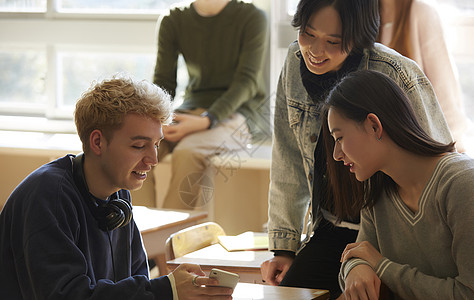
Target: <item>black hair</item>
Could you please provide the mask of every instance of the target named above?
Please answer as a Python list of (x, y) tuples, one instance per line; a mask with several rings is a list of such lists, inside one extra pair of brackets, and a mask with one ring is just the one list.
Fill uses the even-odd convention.
[(342, 50), (348, 54), (351, 47), (353, 52), (360, 54), (364, 48), (372, 48), (377, 38), (380, 22), (380, 18), (378, 4), (378, 0), (300, 0), (291, 24), (300, 31), (300, 34), (304, 32), (312, 15), (321, 9), (327, 6), (332, 6), (340, 15), (342, 26)]
[(323, 204), (330, 212), (336, 216), (338, 221), (347, 220), (351, 221), (359, 219), (360, 211), (365, 205), (364, 184), (356, 179), (355, 174), (347, 171), (347, 167), (345, 166), (343, 161), (335, 161), (332, 156), (335, 142), (329, 131), (327, 120), (327, 110), (323, 113), (322, 132), (322, 137), (324, 146), (326, 162), (326, 176), (328, 184), (326, 191), (326, 200)]
[[(345, 117), (361, 124), (365, 121), (368, 114), (373, 113), (377, 116), (382, 124), (384, 132), (389, 136), (392, 141), (400, 147), (412, 153), (424, 156), (435, 156), (455, 151), (455, 142), (446, 144), (437, 142), (426, 133), (419, 123), (408, 98), (398, 84), (385, 74), (371, 70), (359, 70), (349, 74), (340, 81), (331, 91), (326, 100), (327, 109), (332, 108)], [(365, 194), (366, 205), (372, 206), (385, 187), (389, 194), (396, 192), (396, 184), (389, 176), (379, 171), (366, 182)]]

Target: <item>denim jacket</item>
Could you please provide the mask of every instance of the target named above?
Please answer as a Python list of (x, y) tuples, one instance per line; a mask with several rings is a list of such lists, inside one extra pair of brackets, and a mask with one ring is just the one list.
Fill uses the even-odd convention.
[[(313, 187), (312, 177), (314, 165), (314, 153), (319, 137), (322, 119), (320, 110), (311, 99), (303, 86), (300, 74), (300, 52), (298, 43), (294, 42), (290, 45), (287, 57), (281, 72), (277, 89), (274, 122), (274, 131), (269, 202), (269, 221), (268, 225), (270, 244), (270, 250), (280, 250), (299, 251), (309, 239), (314, 229), (318, 224), (323, 214), (330, 221), (336, 218), (329, 213), (319, 208), (319, 203), (311, 203)], [(377, 43), (373, 49), (365, 49), (359, 68), (375, 70), (385, 73), (397, 82), (403, 89), (410, 99), (419, 121), (424, 129), (435, 139), (442, 142), (452, 142), (452, 137), (430, 82), (415, 62), (382, 45)], [(304, 232), (307, 233), (305, 240), (301, 242), (301, 235), (305, 226), (304, 221), (307, 213), (309, 217)], [(316, 216), (311, 215), (312, 205), (316, 206)], [(359, 229), (355, 223), (353, 229)]]

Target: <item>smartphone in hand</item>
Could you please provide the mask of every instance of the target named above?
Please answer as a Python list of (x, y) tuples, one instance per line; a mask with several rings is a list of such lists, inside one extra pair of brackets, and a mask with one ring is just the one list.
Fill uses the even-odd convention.
[(235, 288), (239, 280), (240, 276), (237, 274), (230, 272), (213, 268), (210, 273), (209, 278), (213, 278), (218, 280), (219, 282), (219, 286), (232, 288), (233, 289)]

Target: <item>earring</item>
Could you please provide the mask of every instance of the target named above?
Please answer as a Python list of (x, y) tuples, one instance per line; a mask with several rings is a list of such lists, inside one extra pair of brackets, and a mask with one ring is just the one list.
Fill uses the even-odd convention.
[(376, 137), (377, 141), (381, 141), (381, 135), (380, 137)]

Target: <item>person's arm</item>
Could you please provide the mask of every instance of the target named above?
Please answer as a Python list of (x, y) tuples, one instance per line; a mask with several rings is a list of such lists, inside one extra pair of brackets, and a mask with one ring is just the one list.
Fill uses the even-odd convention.
[[(448, 192), (437, 196), (445, 197), (445, 201), (440, 201), (439, 206), (446, 218), (442, 221), (447, 223), (453, 236), (451, 249), (458, 273), (452, 277), (445, 277), (441, 278), (425, 274), (416, 267), (392, 261), (384, 257), (375, 264), (367, 259), (353, 258), (345, 262), (341, 268), (340, 280), (345, 281), (351, 274), (350, 268), (354, 268), (362, 262), (370, 265), (385, 285), (392, 291), (405, 299), (474, 299), (474, 260), (472, 260), (472, 248), (474, 244), (474, 236), (469, 228), (474, 228), (474, 203), (472, 199), (474, 192), (474, 188), (471, 183), (472, 179), (472, 172), (465, 172), (457, 175), (457, 179), (448, 187)], [(364, 210), (361, 219), (361, 228), (357, 241), (369, 241), (378, 251), (378, 244), (376, 240), (376, 231), (373, 225), (373, 220), (368, 210)], [(430, 251), (430, 245), (426, 245), (426, 251)]]
[(452, 136), (432, 86), (428, 79), (415, 63), (410, 61), (406, 63), (406, 68), (412, 75), (411, 81), (406, 85), (399, 81), (399, 85), (403, 88), (407, 95), (416, 115), (417, 119), (422, 127), (431, 137), (440, 142), (445, 143), (449, 143), (453, 141)]
[(184, 137), (195, 132), (206, 130), (210, 127), (210, 120), (208, 117), (204, 117), (191, 114), (183, 113), (175, 113), (173, 119), (174, 123), (167, 126), (163, 126), (163, 133), (166, 140), (172, 142), (178, 142)]
[(375, 53), (373, 58), (369, 58), (368, 68), (382, 72), (391, 77), (405, 92), (416, 115), (418, 121), (427, 134), (436, 140), (443, 143), (451, 143), (453, 139), (444, 115), (439, 104), (433, 88), (427, 77), (416, 63), (412, 60), (387, 50), (386, 47), (380, 44), (375, 44)]
[[(272, 150), (272, 162), (270, 175), (269, 212), (268, 230), (269, 234), (269, 250), (275, 251), (275, 257), (262, 263), (261, 270), (263, 279), (273, 285), (279, 284), (293, 262), (295, 254), (301, 244), (301, 236), (304, 218), (310, 201), (309, 189), (303, 164), (303, 160), (292, 126), (296, 123), (290, 123), (288, 112), (287, 91), (287, 76), (292, 76), (288, 71), (289, 61), (294, 58), (294, 50), (290, 47), (285, 64), (282, 69), (277, 87), (276, 102), (274, 117), (274, 130)], [(297, 122), (297, 119), (290, 122)]]
[[(274, 132), (272, 150), (272, 156), (269, 201), (269, 219), (268, 223), (269, 241), (269, 250), (284, 250), (296, 252), (300, 245), (301, 236), (304, 218), (310, 199), (309, 189), (307, 185), (307, 180), (303, 163), (303, 159), (293, 130), (291, 126), (288, 114), (288, 105), (286, 95), (286, 78), (292, 74), (287, 74), (287, 64), (286, 62), (281, 73), (277, 89), (274, 119)], [(287, 60), (294, 54), (290, 49)]]
[[(374, 297), (374, 292), (378, 295), (380, 287), (380, 281), (374, 270), (374, 268), (367, 260), (357, 257), (344, 257), (349, 249), (362, 242), (365, 241), (372, 245), (377, 253), (378, 251), (377, 232), (372, 217), (371, 210), (367, 209), (363, 209), (361, 212), (360, 228), (356, 242), (347, 246), (341, 257), (342, 264), (340, 269), (339, 278), (339, 284), (343, 292), (351, 294), (357, 293), (365, 293), (359, 289), (364, 289)], [(377, 257), (377, 263), (381, 258)]]
[[(93, 245), (97, 255), (85, 255), (79, 245), (86, 243), (93, 243), (92, 239), (107, 239), (107, 233), (94, 229), (95, 222), (92, 217), (82, 215), (89, 210), (83, 206), (78, 208), (75, 204), (83, 199), (70, 201), (68, 197), (76, 197), (72, 187), (64, 186), (63, 190), (54, 189), (41, 195), (35, 199), (38, 203), (51, 202), (51, 205), (39, 205), (25, 214), (25, 219), (29, 221), (27, 233), (24, 237), (24, 263), (20, 264), (26, 270), (27, 274), (19, 274), (19, 278), (24, 278), (20, 285), (27, 295), (35, 295), (35, 299), (79, 299), (84, 300), (101, 299), (148, 299), (173, 300), (173, 292), (169, 276), (163, 276), (149, 280), (145, 255), (139, 234), (133, 222), (129, 225), (134, 234), (126, 227), (115, 230), (127, 230), (132, 239), (130, 247), (123, 245), (127, 250), (132, 252), (129, 276), (125, 275), (129, 261), (115, 261), (115, 267), (105, 265), (110, 262), (109, 243), (97, 243)], [(204, 296), (210, 299), (215, 296), (221, 299), (231, 299), (232, 289), (216, 287), (196, 286), (192, 285), (193, 273), (204, 277), (202, 270), (196, 265), (186, 265), (178, 268), (173, 274), (175, 282), (176, 290), (180, 300), (192, 299), (198, 296)], [(93, 263), (87, 260), (100, 257), (103, 259), (93, 265), (104, 264), (103, 270), (94, 270), (90, 268)], [(122, 279), (118, 278), (116, 282), (104, 277), (114, 276), (111, 272), (116, 272)], [(216, 283), (205, 277), (199, 279), (201, 284)], [(85, 220), (90, 221), (92, 225), (88, 227), (83, 225)], [(83, 232), (88, 232), (86, 242)], [(115, 254), (115, 258), (125, 257)], [(116, 249), (117, 253), (124, 249)]]
[(277, 255), (276, 252), (274, 258), (264, 261), (261, 266), (261, 273), (263, 281), (269, 284), (274, 286), (278, 286), (282, 281), (293, 262), (295, 257), (294, 252), (284, 251), (289, 253), (283, 254), (281, 253)]
[(177, 81), (177, 67), (179, 52), (177, 38), (177, 34), (173, 22), (169, 16), (164, 16), (160, 22), (158, 38), (158, 48), (157, 57), (154, 74), (153, 83), (159, 86), (168, 92), (174, 98), (176, 93)]
[(233, 113), (244, 103), (253, 99), (259, 90), (259, 77), (263, 71), (264, 54), (266, 49), (267, 23), (266, 17), (262, 10), (255, 9), (249, 17), (245, 21), (246, 23), (243, 30), (242, 35), (241, 51), (239, 57), (237, 68), (233, 76), (232, 82), (229, 87), (206, 111), (219, 121), (227, 118)]
[(339, 281), (343, 291), (344, 299), (357, 299), (378, 300), (380, 297), (381, 282), (371, 266), (363, 263), (359, 263), (350, 269), (350, 273), (345, 276), (343, 281), (339, 276)]
[[(153, 282), (144, 274), (132, 275), (116, 282), (109, 279), (104, 279), (103, 270), (90, 270), (92, 263), (87, 260), (101, 255), (103, 259), (104, 269), (110, 260), (109, 253), (111, 246), (107, 243), (100, 243), (95, 245), (95, 255), (85, 255), (79, 247), (88, 248), (87, 243), (93, 243), (92, 239), (104, 239), (105, 232), (98, 230), (92, 230), (93, 226), (85, 227), (85, 219), (95, 225), (93, 218), (83, 214), (88, 212), (88, 206), (78, 207), (74, 203), (80, 203), (83, 199), (78, 199), (73, 187), (65, 183), (61, 189), (52, 188), (35, 197), (34, 203), (38, 205), (33, 209), (29, 209), (25, 217), (30, 227), (24, 237), (24, 267), (19, 270), (26, 270), (27, 274), (18, 274), (28, 279), (21, 283), (22, 289), (36, 295), (36, 299), (141, 299), (155, 299), (156, 295), (164, 299), (172, 300), (172, 291), (167, 277), (163, 277)], [(120, 270), (127, 261), (116, 262), (116, 272), (123, 274)], [(143, 264), (134, 262), (134, 268), (143, 269)], [(83, 238), (86, 230), (88, 238)], [(46, 205), (40, 203), (51, 203)]]
[(463, 135), (469, 122), (465, 114), (460, 86), (457, 76), (452, 58), (448, 50), (444, 34), (441, 20), (435, 8), (428, 4), (421, 1), (413, 1), (411, 13), (411, 28), (417, 31), (410, 33), (417, 38), (414, 42), (418, 44), (422, 67), (424, 72), (432, 84), (436, 94), (438, 101), (445, 116), (450, 129), (456, 142), (457, 151), (464, 152), (464, 146), (462, 140)]

